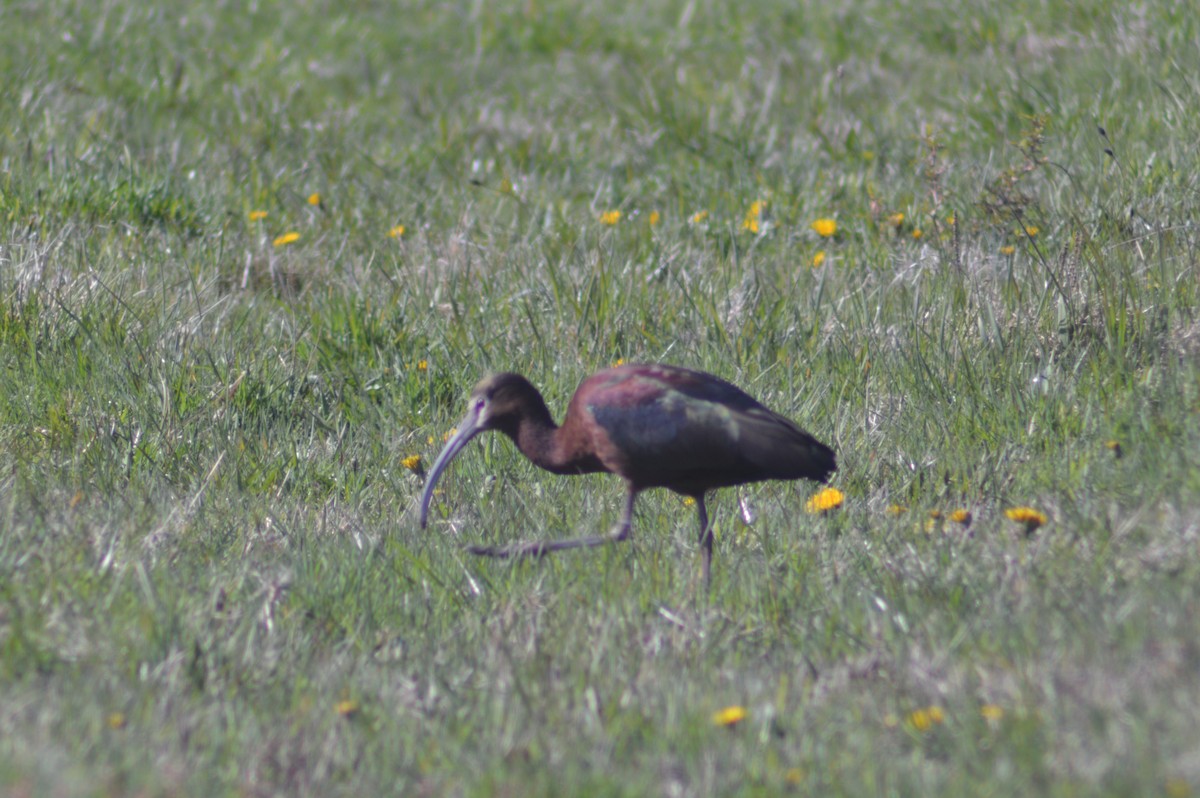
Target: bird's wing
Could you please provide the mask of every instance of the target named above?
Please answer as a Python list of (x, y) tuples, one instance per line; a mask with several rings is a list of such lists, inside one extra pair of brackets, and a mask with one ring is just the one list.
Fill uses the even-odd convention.
[(686, 493), (762, 479), (824, 478), (834, 469), (833, 452), (784, 417), (777, 415), (732, 385), (705, 374), (675, 368), (655, 367), (630, 374), (590, 391), (585, 404), (596, 428), (594, 445), (602, 460), (606, 460), (609, 468), (640, 486), (666, 486)]

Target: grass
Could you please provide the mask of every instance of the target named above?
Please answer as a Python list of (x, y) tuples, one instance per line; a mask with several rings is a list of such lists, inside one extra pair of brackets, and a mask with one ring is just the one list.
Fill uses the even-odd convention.
[[(16, 794), (563, 795), (727, 794), (1188, 795), (1200, 784), (1200, 620), (1200, 274), (1197, 269), (1200, 25), (1185, 4), (950, 4), (514, 3), (164, 5), (51, 1), (0, 8), (0, 790)], [(560, 478), (537, 472), (497, 435), (473, 445), (446, 477), (427, 532), (413, 518), (422, 478), (404, 459), (432, 460), (480, 374), (501, 367), (528, 373), (558, 415), (582, 377), (619, 359), (675, 362), (731, 379), (838, 450), (843, 507), (820, 517), (803, 512), (812, 485), (766, 484), (720, 492), (710, 504), (718, 535), (711, 595), (700, 585), (693, 510), (663, 491), (640, 499), (632, 544), (518, 564), (470, 559), (459, 544), (592, 534), (616, 521), (623, 489), (614, 477)], [(1048, 523), (1031, 531), (1004, 515), (1018, 505), (1044, 512)], [(729, 706), (747, 714), (730, 728), (713, 722)]]

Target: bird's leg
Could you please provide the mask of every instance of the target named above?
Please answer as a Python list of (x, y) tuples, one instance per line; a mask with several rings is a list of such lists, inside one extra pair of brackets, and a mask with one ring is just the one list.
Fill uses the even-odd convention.
[(704, 498), (704, 494), (700, 492), (695, 498), (699, 516), (700, 532), (699, 541), (703, 548), (703, 575), (706, 588), (710, 586), (710, 578), (713, 543), (713, 534), (708, 520)]
[(638, 491), (630, 486), (621, 521), (609, 534), (605, 535), (547, 541), (534, 541), (506, 546), (468, 546), (467, 550), (472, 554), (497, 558), (522, 557), (541, 557), (553, 552), (579, 548), (591, 548), (626, 540), (631, 534), (633, 508)]

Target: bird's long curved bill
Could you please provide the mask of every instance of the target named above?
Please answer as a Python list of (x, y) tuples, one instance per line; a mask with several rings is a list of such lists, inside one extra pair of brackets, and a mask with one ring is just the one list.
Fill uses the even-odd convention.
[(428, 511), (436, 484), (442, 473), (459, 452), (481, 431), (479, 424), (478, 410), (473, 408), (462, 421), (459, 425), (456, 432), (449, 440), (433, 464), (428, 476), (421, 499), (420, 512), (420, 525), (422, 529), (426, 527)]

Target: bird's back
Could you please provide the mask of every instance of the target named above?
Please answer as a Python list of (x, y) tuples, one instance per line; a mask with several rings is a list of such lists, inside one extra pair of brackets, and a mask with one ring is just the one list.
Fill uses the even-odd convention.
[(788, 419), (776, 414), (730, 383), (703, 372), (662, 365), (628, 365), (602, 371), (584, 381), (572, 401), (563, 425), (589, 431), (592, 449), (608, 469), (626, 478), (639, 489), (662, 486), (691, 496), (712, 488), (763, 480), (807, 478), (824, 481), (836, 468), (834, 452)]

